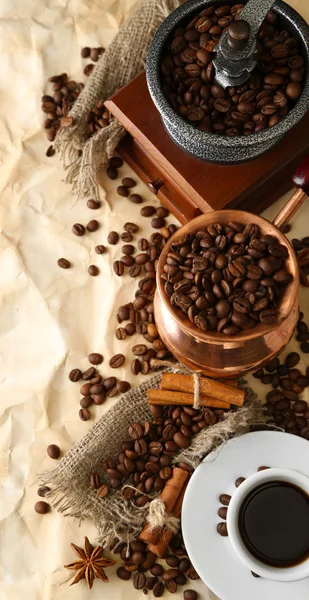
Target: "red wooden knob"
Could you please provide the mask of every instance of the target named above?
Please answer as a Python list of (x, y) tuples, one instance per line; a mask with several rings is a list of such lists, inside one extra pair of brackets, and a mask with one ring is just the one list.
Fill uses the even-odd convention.
[(295, 187), (302, 189), (308, 196), (309, 194), (309, 154), (305, 159), (297, 168), (294, 173), (292, 177), (292, 181)]

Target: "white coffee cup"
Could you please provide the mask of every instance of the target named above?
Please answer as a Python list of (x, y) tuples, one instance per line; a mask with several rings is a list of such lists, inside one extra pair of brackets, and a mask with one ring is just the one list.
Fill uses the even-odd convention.
[(227, 514), (227, 526), (229, 538), (233, 548), (239, 558), (251, 571), (264, 578), (284, 582), (300, 580), (309, 577), (309, 558), (297, 565), (284, 568), (278, 568), (264, 564), (252, 555), (245, 545), (241, 537), (239, 530), (238, 521), (239, 511), (243, 502), (250, 492), (262, 484), (272, 481), (283, 481), (295, 485), (300, 488), (309, 495), (309, 478), (301, 473), (293, 470), (274, 468), (270, 468), (256, 473), (245, 480), (237, 489), (233, 495), (229, 504)]

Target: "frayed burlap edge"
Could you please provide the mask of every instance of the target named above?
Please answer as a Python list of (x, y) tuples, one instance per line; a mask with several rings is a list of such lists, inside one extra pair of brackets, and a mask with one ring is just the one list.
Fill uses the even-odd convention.
[(98, 171), (111, 157), (125, 131), (121, 124), (113, 118), (108, 126), (98, 132), (87, 141), (87, 118), (90, 112), (95, 106), (98, 100), (107, 100), (116, 90), (121, 88), (144, 70), (149, 45), (156, 31), (167, 15), (185, 1), (183, 0), (140, 0), (132, 15), (123, 25), (106, 51), (101, 57), (69, 114), (73, 117), (73, 125), (69, 127), (63, 127), (58, 131), (54, 145), (56, 150), (60, 152), (62, 162), (67, 173), (65, 181), (73, 185), (73, 190), (79, 197), (99, 199), (99, 191), (96, 178)]

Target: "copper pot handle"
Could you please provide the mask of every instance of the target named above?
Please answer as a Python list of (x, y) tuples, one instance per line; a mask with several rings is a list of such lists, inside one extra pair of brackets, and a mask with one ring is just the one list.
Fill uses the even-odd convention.
[(273, 221), (274, 225), (279, 228), (287, 224), (297, 212), (309, 195), (309, 154), (297, 168), (292, 176), (292, 181), (295, 187), (298, 188), (293, 194), (289, 200), (278, 214)]

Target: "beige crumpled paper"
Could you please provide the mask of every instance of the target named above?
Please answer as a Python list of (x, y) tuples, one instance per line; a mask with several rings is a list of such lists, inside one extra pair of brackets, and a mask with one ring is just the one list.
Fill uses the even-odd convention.
[[(41, 129), (42, 118), (40, 99), (49, 75), (66, 71), (78, 81), (83, 80), (82, 70), (87, 62), (80, 58), (80, 49), (84, 46), (108, 45), (124, 16), (134, 6), (134, 0), (12, 0), (0, 4), (1, 85), (0, 100), (0, 290), (0, 366), (1, 388), (0, 419), (0, 600), (83, 600), (89, 595), (84, 581), (70, 589), (68, 582), (72, 573), (62, 567), (73, 560), (70, 541), (82, 546), (84, 534), (95, 542), (94, 524), (68, 521), (55, 512), (40, 517), (32, 508), (38, 499), (36, 473), (52, 467), (54, 463), (46, 454), (47, 444), (57, 443), (64, 454), (89, 429), (96, 418), (117, 400), (110, 399), (102, 406), (91, 409), (93, 417), (87, 424), (78, 418), (79, 386), (68, 381), (68, 373), (72, 367), (86, 368), (88, 352), (101, 351), (105, 358), (101, 371), (107, 376), (113, 373), (107, 363), (113, 353), (122, 352), (128, 356), (124, 367), (117, 372), (118, 377), (133, 380), (129, 366), (133, 338), (118, 342), (114, 335), (117, 306), (132, 299), (136, 283), (128, 277), (116, 278), (111, 269), (111, 262), (121, 254), (120, 245), (108, 248), (107, 254), (98, 257), (93, 248), (97, 243), (105, 243), (109, 230), (121, 231), (126, 220), (139, 222), (141, 237), (151, 234), (149, 221), (139, 216), (139, 207), (115, 194), (116, 182), (105, 181), (102, 196), (107, 200), (94, 215), (81, 200), (77, 205), (69, 187), (63, 183), (64, 175), (57, 157), (48, 158), (44, 155), (48, 144)], [(135, 600), (137, 594), (130, 582), (122, 582), (116, 577), (115, 569), (109, 569), (110, 585), (95, 582), (91, 595), (92, 600)], [(300, 237), (308, 233), (309, 205), (305, 205), (294, 221), (290, 237)], [(98, 218), (101, 227), (97, 232), (78, 238), (71, 233), (73, 222), (87, 223), (91, 218)], [(306, 0), (293, 0), (292, 4), (309, 20), (309, 7)], [(212, 600), (216, 597), (200, 582), (193, 582), (204, 600)], [(144, 184), (139, 182), (136, 191), (142, 194), (148, 203), (157, 203)], [(65, 257), (72, 261), (72, 268), (65, 272), (56, 265), (58, 257)], [(90, 263), (100, 266), (100, 277), (90, 278), (86, 270)], [(308, 290), (301, 289), (301, 307), (308, 307)], [(121, 172), (122, 176), (133, 174), (126, 165)], [(275, 216), (278, 206), (266, 212)], [(178, 600), (183, 596), (180, 589), (174, 597)], [(288, 349), (298, 349), (298, 344), (293, 342)], [(252, 381), (253, 387), (258, 390), (256, 379)]]

